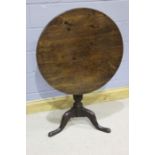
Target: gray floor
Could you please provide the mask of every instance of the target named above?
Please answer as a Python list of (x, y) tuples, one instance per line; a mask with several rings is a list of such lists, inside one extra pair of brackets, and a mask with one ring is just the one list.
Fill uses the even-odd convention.
[(66, 111), (66, 109), (62, 110), (54, 110), (50, 112), (45, 112), (27, 115), (27, 155), (86, 155), (128, 155), (128, 128), (129, 130), (128, 123), (128, 100), (127, 99), (123, 100), (120, 100), (95, 104), (87, 106), (87, 107), (95, 112), (97, 117), (100, 124), (106, 127), (110, 127), (112, 129), (112, 133), (109, 134), (96, 130), (92, 125), (87, 118), (76, 118), (72, 119), (67, 125), (65, 129), (59, 134), (51, 138), (47, 138), (47, 133), (52, 130), (58, 128), (61, 118), (62, 114)]

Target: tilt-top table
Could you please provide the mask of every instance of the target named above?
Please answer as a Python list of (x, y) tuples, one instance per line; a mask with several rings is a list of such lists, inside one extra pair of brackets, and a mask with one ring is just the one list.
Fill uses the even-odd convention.
[(122, 58), (123, 50), (123, 44), (121, 35), (119, 30), (115, 23), (108, 16), (101, 12), (92, 9), (84, 8), (79, 8), (70, 10), (60, 15), (55, 18), (46, 26), (41, 35), (38, 42), (37, 49), (37, 60), (39, 69), (42, 75), (47, 82), (53, 87), (58, 90), (68, 94), (72, 94), (75, 101), (72, 108), (63, 115), (60, 126), (59, 128), (49, 133), (48, 136), (50, 137), (62, 131), (71, 117), (88, 117), (93, 124), (98, 130), (109, 133), (111, 130), (108, 128), (103, 127), (98, 124), (95, 114), (91, 111), (83, 107), (82, 101), (83, 94), (91, 92), (99, 88), (104, 85), (112, 78), (119, 66)]

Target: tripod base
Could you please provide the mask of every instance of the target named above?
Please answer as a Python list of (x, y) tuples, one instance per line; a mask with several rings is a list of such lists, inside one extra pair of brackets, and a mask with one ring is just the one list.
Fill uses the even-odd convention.
[(112, 131), (108, 128), (103, 127), (99, 125), (96, 118), (95, 113), (83, 107), (81, 100), (82, 100), (82, 95), (73, 95), (73, 97), (75, 101), (75, 102), (73, 106), (69, 111), (65, 112), (62, 118), (60, 126), (56, 130), (49, 132), (48, 136), (51, 137), (57, 134), (63, 130), (67, 123), (70, 119), (70, 118), (75, 117), (88, 117), (89, 119), (95, 127), (97, 129), (104, 132), (109, 133)]

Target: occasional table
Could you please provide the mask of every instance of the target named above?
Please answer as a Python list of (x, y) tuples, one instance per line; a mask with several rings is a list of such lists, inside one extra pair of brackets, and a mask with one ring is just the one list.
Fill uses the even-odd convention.
[(99, 11), (93, 9), (85, 8), (76, 8), (63, 13), (56, 17), (51, 21), (50, 21), (41, 34), (38, 42), (37, 49), (37, 61), (39, 69), (42, 75), (47, 82), (54, 88), (67, 94), (72, 94), (75, 101), (72, 108), (63, 115), (59, 128), (53, 131), (49, 132), (48, 136), (50, 137), (55, 135), (63, 130), (70, 118), (75, 117), (88, 117), (97, 130), (109, 133), (111, 130), (108, 128), (103, 127), (98, 124), (95, 114), (89, 110), (84, 107), (81, 101), (84, 94), (89, 93), (99, 88), (107, 83), (113, 76), (116, 72), (121, 62), (122, 57), (123, 53), (123, 43), (120, 31), (114, 21), (105, 14)]

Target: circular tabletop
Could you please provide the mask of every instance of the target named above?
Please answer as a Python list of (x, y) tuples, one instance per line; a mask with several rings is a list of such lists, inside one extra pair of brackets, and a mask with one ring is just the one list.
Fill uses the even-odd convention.
[(91, 9), (83, 8), (76, 9), (70, 10), (60, 15), (55, 18), (46, 26), (41, 35), (38, 42), (37, 49), (37, 61), (39, 69), (41, 73), (45, 79), (50, 85), (56, 89), (69, 94), (81, 94), (88, 93), (95, 90), (99, 88), (108, 82), (112, 77), (115, 73), (119, 66), (122, 58), (123, 50), (123, 44), (121, 35), (119, 30), (115, 23), (108, 16), (101, 12)]

